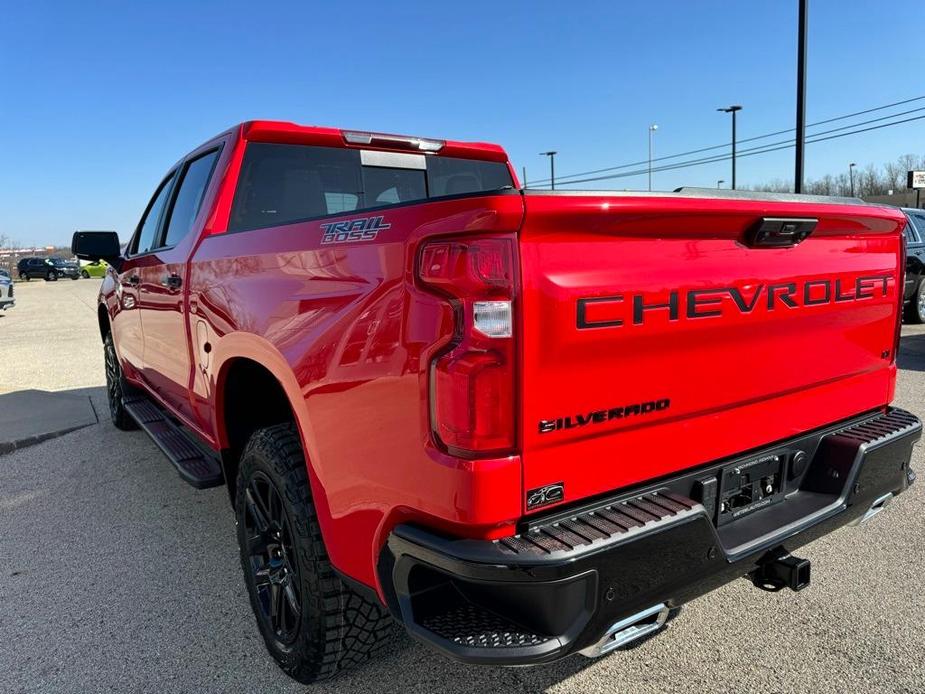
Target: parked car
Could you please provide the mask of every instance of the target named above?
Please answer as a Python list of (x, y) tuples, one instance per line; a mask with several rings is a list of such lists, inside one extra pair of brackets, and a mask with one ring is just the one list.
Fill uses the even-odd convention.
[[(904, 217), (899, 210), (824, 197), (689, 189), (657, 194), (521, 190), (505, 152), (499, 146), (258, 121), (234, 127), (181, 158), (158, 185), (124, 254), (115, 232), (77, 232), (71, 248), (79, 258), (110, 262), (96, 306), (111, 420), (120, 429), (143, 428), (185, 480), (198, 488), (226, 484), (234, 510), (244, 579), (263, 641), (286, 673), (303, 682), (325, 678), (365, 659), (390, 638), (390, 614), (418, 641), (462, 663), (536, 665), (574, 654), (597, 657), (660, 632), (681, 604), (745, 575), (761, 590), (802, 589), (810, 584), (810, 562), (790, 552), (850, 522), (866, 522), (915, 481), (908, 461), (923, 427), (916, 416), (890, 406), (897, 374)], [(775, 599), (772, 618), (799, 630), (806, 620)], [(731, 603), (724, 619), (741, 621), (741, 606)], [(841, 533), (832, 542), (858, 543)]]
[(80, 270), (80, 276), (86, 279), (91, 278), (100, 278), (104, 277), (109, 266), (105, 261), (99, 260), (101, 261), (91, 261), (81, 263)]
[(4, 310), (15, 305), (14, 292), (14, 286), (12, 280), (9, 275), (5, 270), (0, 270), (0, 310)]
[(24, 257), (18, 262), (17, 267), (20, 279), (29, 280), (36, 278), (40, 278), (50, 281), (55, 281), (61, 277), (68, 277), (75, 280), (80, 277), (80, 271), (77, 262), (54, 257)]
[(906, 246), (906, 268), (904, 301), (906, 321), (914, 323), (925, 323), (925, 209), (902, 208), (908, 220), (904, 230)]

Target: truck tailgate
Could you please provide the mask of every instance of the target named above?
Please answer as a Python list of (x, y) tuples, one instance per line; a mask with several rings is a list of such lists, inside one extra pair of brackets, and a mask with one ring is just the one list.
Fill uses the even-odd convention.
[[(756, 448), (887, 404), (891, 400), (895, 367), (894, 345), (901, 281), (901, 213), (883, 208), (833, 202), (614, 194), (528, 193), (521, 243), (523, 329), (521, 431), (525, 492), (562, 483), (564, 502), (604, 493)], [(818, 220), (810, 236), (792, 247), (757, 247), (748, 235), (763, 218), (810, 218)]]

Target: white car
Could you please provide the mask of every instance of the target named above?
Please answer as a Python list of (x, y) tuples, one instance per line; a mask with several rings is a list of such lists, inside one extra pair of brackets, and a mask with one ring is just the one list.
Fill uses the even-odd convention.
[(4, 310), (16, 304), (13, 295), (13, 282), (9, 275), (2, 271), (0, 271), (0, 309)]

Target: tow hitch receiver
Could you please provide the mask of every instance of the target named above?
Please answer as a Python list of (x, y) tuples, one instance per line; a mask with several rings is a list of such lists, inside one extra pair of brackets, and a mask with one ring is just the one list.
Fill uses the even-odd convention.
[(809, 560), (794, 557), (781, 548), (769, 555), (749, 577), (756, 587), (771, 592), (776, 592), (786, 587), (794, 591), (802, 590), (810, 584), (811, 565)]

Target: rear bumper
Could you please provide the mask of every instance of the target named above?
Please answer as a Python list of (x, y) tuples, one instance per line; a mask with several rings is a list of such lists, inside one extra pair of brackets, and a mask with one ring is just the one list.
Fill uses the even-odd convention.
[[(755, 571), (765, 558), (795, 549), (851, 521), (860, 519), (887, 496), (902, 493), (916, 477), (909, 467), (912, 445), (921, 435), (922, 423), (910, 413), (890, 408), (733, 460), (725, 461), (617, 496), (601, 500), (525, 524), (517, 536), (497, 541), (453, 540), (407, 524), (395, 528), (380, 561), (380, 576), (392, 611), (414, 637), (462, 662), (516, 665), (548, 662), (579, 651), (594, 651), (614, 624), (658, 606), (677, 607), (728, 582)], [(787, 481), (777, 502), (730, 522), (717, 523), (719, 502), (709, 479), (717, 480), (722, 469), (771, 454), (782, 456)], [(800, 469), (790, 463), (797, 450), (808, 454), (808, 463)]]

